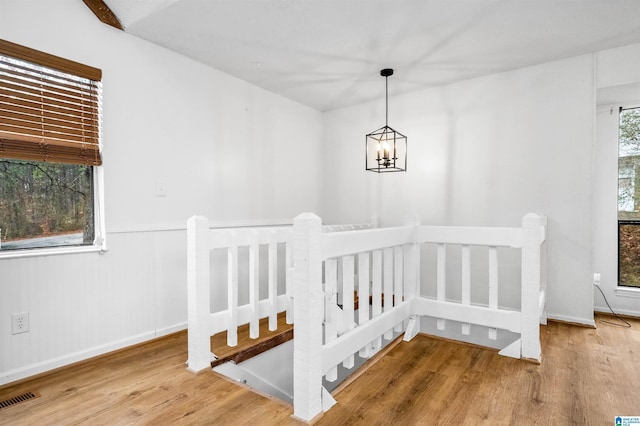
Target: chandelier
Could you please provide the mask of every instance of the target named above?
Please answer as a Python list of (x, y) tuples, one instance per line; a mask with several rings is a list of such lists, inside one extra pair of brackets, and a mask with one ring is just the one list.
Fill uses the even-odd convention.
[(366, 170), (381, 173), (406, 171), (407, 161), (407, 137), (399, 132), (388, 126), (388, 77), (394, 74), (394, 69), (382, 69), (379, 74), (385, 78), (385, 125), (382, 127), (366, 135)]

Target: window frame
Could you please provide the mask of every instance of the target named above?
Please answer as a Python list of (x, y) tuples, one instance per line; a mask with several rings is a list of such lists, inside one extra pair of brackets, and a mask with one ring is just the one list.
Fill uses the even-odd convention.
[[(101, 157), (102, 147), (102, 137), (100, 129), (102, 125), (100, 86), (103, 72), (99, 69), (0, 39), (0, 53), (5, 57), (27, 62), (73, 76), (94, 81), (98, 86), (97, 115), (96, 122), (98, 129), (97, 141), (94, 137), (92, 144), (96, 144), (99, 155), (98, 161), (91, 164), (83, 163), (92, 166), (93, 211), (94, 237), (92, 244), (54, 246), (48, 247), (38, 247), (10, 250), (4, 251), (0, 250), (0, 259), (78, 253), (98, 252), (102, 253), (107, 250), (104, 211), (104, 170)], [(38, 158), (25, 159), (23, 160), (38, 162), (48, 162)], [(13, 141), (21, 140), (19, 133)], [(62, 161), (74, 164), (83, 164), (79, 162)], [(4, 140), (11, 141), (10, 135)], [(1, 157), (11, 159), (11, 155)], [(54, 159), (48, 163), (57, 163)]]
[(622, 112), (626, 110), (640, 110), (640, 105), (628, 106), (620, 106), (618, 109), (618, 116), (617, 161), (617, 199), (617, 214), (616, 212), (617, 227), (617, 289), (623, 291), (640, 292), (640, 283), (637, 285), (624, 284), (621, 280), (621, 228), (626, 225), (640, 226), (640, 216), (638, 219), (630, 218), (620, 218), (621, 209), (620, 211), (620, 196), (621, 192), (620, 183), (620, 152), (621, 130)]
[(617, 267), (618, 287), (630, 289), (636, 289), (640, 290), (640, 283), (637, 285), (628, 284), (624, 284), (621, 280), (622, 273), (621, 268), (621, 231), (623, 226), (630, 226), (628, 225), (636, 226), (640, 226), (640, 219), (636, 220), (622, 219), (618, 219), (618, 233), (617, 231), (618, 246)]

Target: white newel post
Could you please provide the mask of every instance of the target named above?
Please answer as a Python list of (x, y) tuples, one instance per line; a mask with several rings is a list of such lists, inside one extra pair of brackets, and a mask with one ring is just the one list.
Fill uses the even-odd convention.
[[(420, 293), (420, 245), (415, 242), (404, 246), (404, 295), (405, 301), (419, 297)], [(405, 341), (409, 341), (420, 332), (420, 316), (416, 315), (412, 315), (409, 320), (403, 339)], [(417, 229), (420, 225), (420, 221), (416, 218), (406, 218), (403, 224), (407, 226), (414, 226), (414, 236)]]
[(210, 307), (209, 268), (209, 224), (207, 218), (200, 216), (192, 216), (187, 223), (187, 248), (188, 266), (187, 270), (188, 280), (188, 362), (188, 369), (193, 372), (197, 372), (206, 368), (210, 368), (211, 358), (211, 353), (209, 329)]
[(541, 357), (540, 334), (540, 323), (539, 306), (541, 282), (541, 244), (544, 239), (544, 218), (530, 212), (522, 219), (522, 258), (521, 283), (522, 287), (521, 298), (521, 311), (522, 315), (521, 334), (521, 357), (540, 361)]
[(295, 314), (294, 349), (294, 417), (309, 422), (322, 413), (322, 328), (323, 308), (321, 260), (322, 245), (322, 231), (320, 218), (310, 213), (303, 213), (294, 219), (294, 310)]

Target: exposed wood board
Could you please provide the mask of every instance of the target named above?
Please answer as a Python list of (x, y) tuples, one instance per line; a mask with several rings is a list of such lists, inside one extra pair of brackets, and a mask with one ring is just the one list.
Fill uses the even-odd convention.
[(124, 30), (124, 29), (117, 17), (111, 10), (104, 2), (103, 0), (83, 0), (84, 2), (100, 21), (104, 23), (120, 30)]
[(223, 357), (211, 362), (211, 366), (212, 368), (224, 363), (232, 361), (238, 364), (249, 359), (267, 351), (281, 344), (293, 339), (293, 328), (289, 328), (281, 332), (279, 332), (266, 340), (257, 343), (234, 354)]

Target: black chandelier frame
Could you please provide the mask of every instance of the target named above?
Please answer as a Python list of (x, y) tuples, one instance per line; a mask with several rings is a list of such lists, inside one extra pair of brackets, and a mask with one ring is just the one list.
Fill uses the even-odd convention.
[(369, 171), (380, 173), (407, 171), (407, 137), (403, 134), (388, 126), (388, 77), (394, 74), (393, 69), (386, 68), (380, 71), (380, 75), (385, 77), (385, 125), (382, 127), (366, 135), (365, 142), (365, 169)]

